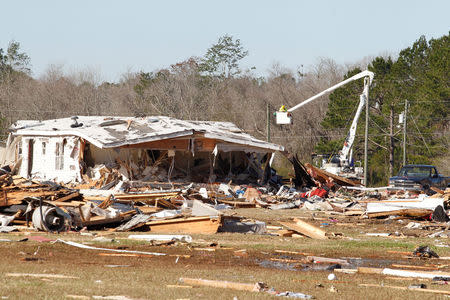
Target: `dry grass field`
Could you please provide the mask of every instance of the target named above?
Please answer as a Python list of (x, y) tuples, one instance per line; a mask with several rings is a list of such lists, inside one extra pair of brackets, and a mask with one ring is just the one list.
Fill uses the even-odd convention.
[[(448, 296), (414, 290), (401, 290), (384, 287), (364, 287), (359, 284), (372, 284), (407, 287), (413, 284), (425, 283), (428, 289), (450, 290), (449, 285), (439, 285), (429, 280), (403, 278), (399, 279), (381, 275), (336, 273), (337, 279), (331, 282), (326, 278), (333, 271), (325, 270), (329, 265), (306, 263), (304, 254), (348, 260), (350, 264), (341, 268), (372, 267), (390, 267), (394, 264), (426, 266), (450, 273), (450, 260), (409, 258), (403, 254), (395, 254), (388, 251), (411, 252), (419, 245), (428, 245), (441, 256), (450, 256), (449, 240), (415, 236), (421, 233), (412, 231), (405, 235), (390, 237), (369, 237), (366, 232), (405, 232), (404, 227), (409, 221), (399, 222), (365, 220), (357, 218), (328, 219), (326, 215), (316, 214), (313, 221), (311, 213), (303, 213), (298, 210), (280, 211), (270, 211), (258, 209), (238, 209), (235, 213), (274, 224), (291, 216), (307, 218), (312, 224), (321, 225), (329, 232), (342, 233), (342, 237), (326, 240), (232, 233), (220, 233), (213, 235), (193, 235), (193, 242), (189, 244), (177, 243), (170, 245), (152, 245), (148, 242), (127, 239), (128, 233), (117, 233), (105, 231), (90, 232), (88, 236), (75, 233), (50, 234), (35, 232), (20, 232), (0, 235), (0, 298), (5, 299), (117, 299), (156, 299), (264, 299), (280, 298), (264, 292), (251, 292), (220, 288), (192, 286), (177, 282), (182, 277), (221, 280), (243, 283), (263, 282), (277, 291), (292, 291), (312, 295), (317, 299), (424, 299), (444, 299)], [(76, 248), (59, 242), (41, 242), (33, 240), (32, 236), (41, 236), (53, 240), (60, 239), (80, 242), (97, 247), (166, 253), (166, 256), (131, 256), (105, 255), (106, 251), (93, 250)], [(32, 277), (24, 274), (56, 274), (70, 276), (75, 278)], [(300, 253), (280, 252), (280, 250)]]

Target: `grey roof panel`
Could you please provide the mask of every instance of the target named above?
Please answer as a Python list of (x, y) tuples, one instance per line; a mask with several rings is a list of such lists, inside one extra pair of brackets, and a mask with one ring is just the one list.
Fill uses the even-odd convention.
[[(234, 124), (229, 122), (199, 121), (191, 121), (181, 120), (163, 116), (141, 117), (83, 116), (79, 116), (77, 122), (84, 125), (72, 128), (73, 120), (70, 118), (64, 118), (41, 121), (29, 120), (24, 120), (18, 121), (9, 128), (14, 135), (23, 136), (62, 136), (71, 135), (78, 136), (85, 139), (100, 148), (110, 148), (147, 142), (192, 135), (195, 133), (202, 133), (207, 138), (217, 139), (226, 142), (267, 149), (271, 151), (284, 151), (282, 146), (259, 140), (244, 132)], [(127, 130), (129, 120), (133, 121)]]

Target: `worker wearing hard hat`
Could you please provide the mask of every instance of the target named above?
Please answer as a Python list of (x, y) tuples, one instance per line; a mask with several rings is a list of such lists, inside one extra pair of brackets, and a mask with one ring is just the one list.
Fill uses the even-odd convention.
[(279, 112), (287, 112), (287, 110), (285, 106), (286, 105), (282, 105), (279, 110)]

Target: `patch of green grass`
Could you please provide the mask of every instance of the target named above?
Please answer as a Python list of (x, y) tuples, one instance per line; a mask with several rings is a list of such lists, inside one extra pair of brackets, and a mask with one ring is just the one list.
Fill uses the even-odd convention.
[(408, 250), (413, 250), (416, 244), (400, 241), (386, 240), (374, 239), (369, 240), (357, 241), (340, 241), (338, 244), (344, 249), (360, 249), (365, 248), (373, 250), (385, 250), (392, 249), (399, 250), (397, 249)]

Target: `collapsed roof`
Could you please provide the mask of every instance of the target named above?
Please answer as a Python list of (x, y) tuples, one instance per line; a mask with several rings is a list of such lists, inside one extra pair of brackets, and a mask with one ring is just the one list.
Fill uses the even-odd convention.
[(74, 118), (64, 118), (41, 121), (31, 120), (21, 120), (14, 123), (10, 128), (13, 135), (18, 136), (66, 136), (68, 135), (77, 136), (86, 140), (99, 148), (112, 148), (143, 143), (167, 139), (191, 136), (195, 134), (199, 134), (206, 138), (219, 140), (228, 143), (237, 144), (265, 152), (284, 151), (283, 146), (278, 145), (259, 140), (244, 132), (232, 123), (228, 122), (198, 121), (186, 121), (164, 116), (146, 117), (81, 116)]

